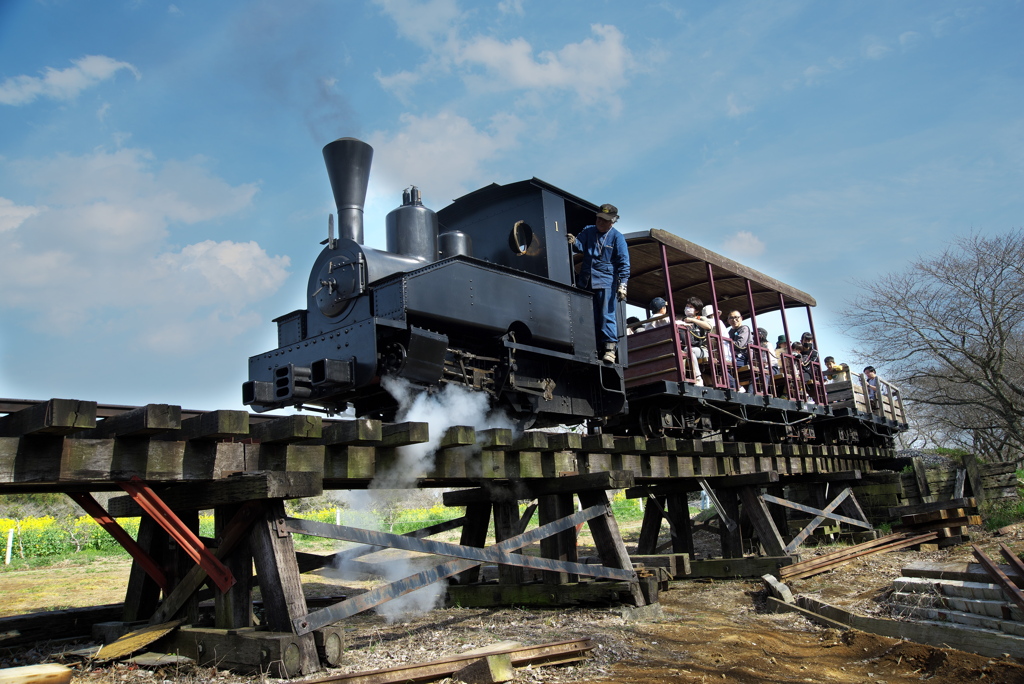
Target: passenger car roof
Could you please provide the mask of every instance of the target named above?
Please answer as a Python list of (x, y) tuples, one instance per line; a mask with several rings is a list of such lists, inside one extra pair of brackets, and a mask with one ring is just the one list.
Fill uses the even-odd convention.
[(735, 308), (748, 317), (750, 315), (745, 281), (750, 281), (755, 306), (758, 314), (780, 310), (779, 293), (783, 295), (785, 308), (816, 305), (815, 299), (810, 295), (746, 266), (666, 231), (653, 229), (648, 231), (628, 233), (624, 236), (629, 249), (631, 266), (631, 277), (628, 285), (629, 303), (645, 308), (654, 297), (665, 297), (665, 283), (660, 247), (665, 246), (676, 311), (681, 311), (684, 299), (690, 296), (698, 296), (706, 305), (712, 302), (707, 266), (711, 264), (719, 307), (724, 312)]

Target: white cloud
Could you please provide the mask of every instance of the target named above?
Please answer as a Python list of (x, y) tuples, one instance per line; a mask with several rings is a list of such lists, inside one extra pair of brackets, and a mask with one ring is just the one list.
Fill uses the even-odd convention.
[(431, 117), (422, 117), (406, 114), (401, 117), (402, 129), (392, 134), (378, 132), (369, 137), (368, 141), (375, 149), (373, 175), (393, 192), (414, 184), (423, 189), (425, 205), (442, 206), (472, 188), (486, 184), (492, 179), (483, 177), (484, 164), (500, 153), (515, 146), (524, 127), (521, 121), (513, 115), (498, 115), (492, 119), (488, 130), (478, 130), (465, 118), (446, 111)]
[(73, 244), (115, 253), (129, 252), (144, 244), (151, 244), (165, 237), (168, 225), (174, 223), (191, 224), (235, 213), (250, 204), (257, 191), (255, 184), (232, 186), (207, 171), (201, 158), (184, 161), (170, 160), (158, 166), (149, 151), (125, 147), (110, 153), (103, 150), (85, 156), (59, 155), (53, 159), (20, 161), (12, 164), (25, 183), (37, 189), (50, 208), (49, 220), (60, 219), (53, 227), (61, 238)]
[(728, 255), (740, 261), (746, 258), (752, 258), (757, 257), (764, 253), (766, 247), (763, 241), (751, 232), (741, 230), (730, 236), (723, 242), (723, 251)]
[(503, 14), (513, 14), (519, 16), (524, 16), (523, 4), (523, 0), (501, 0), (498, 4), (498, 11)]
[[(427, 51), (426, 59), (414, 68), (389, 74), (377, 73), (376, 77), (381, 86), (404, 100), (409, 98), (412, 88), (425, 81), (455, 72), (473, 92), (530, 91), (562, 90), (576, 93), (575, 101), (585, 105), (598, 103), (613, 116), (617, 115), (622, 105), (616, 94), (627, 82), (627, 74), (636, 68), (635, 59), (626, 45), (622, 32), (616, 26), (597, 24), (590, 25), (592, 36), (575, 43), (568, 43), (556, 50), (544, 50), (536, 53), (532, 43), (522, 36), (506, 40), (480, 34), (466, 40), (460, 36), (464, 16), (454, 0), (375, 0), (396, 23), (399, 33)], [(522, 13), (521, 0), (504, 0), (500, 8), (504, 13)]]
[(736, 96), (733, 94), (729, 94), (726, 99), (726, 113), (728, 117), (735, 118), (754, 110), (752, 106), (741, 106), (738, 102)]
[(177, 248), (166, 240), (179, 226), (228, 217), (250, 206), (257, 188), (250, 184), (232, 186), (209, 172), (201, 160), (158, 162), (144, 150), (128, 149), (76, 157), (64, 155), (48, 160), (31, 160), (12, 163), (13, 171), (46, 202), (46, 206), (18, 207), (8, 200), (0, 200), (0, 223), (6, 226), (4, 250), (0, 251), (0, 291), (5, 292), (4, 307), (30, 314), (34, 328), (47, 333), (72, 336), (116, 334), (126, 343), (159, 352), (191, 353), (229, 339), (260, 322), (249, 307), (277, 290), (288, 276), (289, 258), (269, 255), (257, 243), (207, 240)]
[(437, 41), (447, 38), (461, 15), (456, 0), (374, 0), (392, 19), (402, 36), (423, 47), (433, 47)]
[(868, 36), (864, 38), (863, 49), (863, 53), (866, 58), (874, 60), (878, 60), (883, 58), (892, 50), (887, 44), (879, 38), (874, 36)]
[(504, 42), (488, 37), (478, 37), (466, 43), (458, 52), (457, 63), (472, 68), (481, 67), (488, 73), (484, 79), (472, 79), (477, 86), (497, 90), (528, 89), (574, 90), (583, 104), (600, 103), (617, 108), (615, 92), (626, 84), (626, 75), (632, 64), (632, 56), (624, 44), (623, 34), (614, 26), (594, 24), (590, 27), (594, 37), (565, 45), (556, 52), (542, 51), (535, 58), (533, 47), (523, 37)]
[(0, 104), (15, 105), (29, 104), (40, 97), (62, 100), (74, 99), (84, 90), (112, 77), (121, 70), (127, 70), (133, 73), (137, 79), (141, 78), (139, 71), (131, 64), (100, 55), (89, 55), (73, 61), (74, 66), (60, 71), (47, 66), (41, 77), (22, 75), (7, 79), (0, 86)]
[(24, 221), (41, 212), (45, 208), (30, 206), (18, 206), (12, 201), (6, 198), (0, 197), (0, 233), (18, 228)]

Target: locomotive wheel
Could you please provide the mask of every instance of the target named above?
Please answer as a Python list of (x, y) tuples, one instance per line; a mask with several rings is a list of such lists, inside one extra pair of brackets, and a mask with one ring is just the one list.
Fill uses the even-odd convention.
[(661, 419), (662, 412), (661, 408), (655, 405), (646, 405), (639, 412), (638, 422), (641, 434), (646, 438), (653, 438), (663, 436), (665, 432)]

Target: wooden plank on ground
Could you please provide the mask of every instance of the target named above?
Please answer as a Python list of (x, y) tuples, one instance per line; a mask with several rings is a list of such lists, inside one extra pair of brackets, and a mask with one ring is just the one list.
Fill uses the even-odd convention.
[(68, 684), (71, 680), (74, 670), (63, 665), (52, 663), (0, 669), (0, 684)]
[[(470, 662), (481, 658), (481, 654), (473, 653), (426, 662), (383, 669), (351, 673), (344, 673), (311, 680), (311, 684), (334, 682), (349, 684), (389, 684), (401, 682), (426, 681), (449, 677)], [(559, 664), (581, 660), (595, 647), (591, 639), (577, 639), (567, 641), (523, 647), (516, 647), (492, 652), (488, 655), (508, 654), (513, 666), (518, 668), (530, 666), (537, 667), (553, 664)]]
[(118, 603), (92, 607), (47, 611), (0, 618), (0, 648), (45, 641), (54, 638), (57, 634), (61, 638), (84, 637), (90, 636), (93, 624), (118, 620), (122, 618), (123, 604)]
[(799, 606), (827, 618), (838, 621), (862, 631), (888, 637), (907, 640), (941, 648), (953, 648), (990, 657), (1001, 658), (1007, 655), (1018, 658), (1024, 656), (1024, 638), (997, 633), (990, 630), (980, 630), (953, 626), (947, 623), (907, 621), (857, 615), (808, 597), (801, 597), (797, 599)]
[[(946, 563), (924, 562), (916, 562), (902, 568), (903, 576), (927, 579), (979, 582), (987, 583), (991, 582), (991, 578), (982, 566), (977, 563), (956, 562)], [(1009, 565), (998, 565), (999, 570), (1013, 579), (1015, 583), (1024, 581), (1024, 575), (1018, 575), (1015, 569)]]
[(766, 607), (769, 612), (776, 613), (783, 613), (790, 612), (798, 614), (821, 626), (836, 629), (843, 631), (851, 628), (843, 622), (831, 619), (795, 604), (781, 600), (773, 596), (769, 596), (766, 600)]
[(707, 578), (757, 578), (769, 573), (774, 574), (778, 573), (781, 568), (792, 564), (795, 559), (791, 556), (770, 557), (766, 556), (748, 556), (750, 557), (690, 560), (690, 574), (686, 579)]

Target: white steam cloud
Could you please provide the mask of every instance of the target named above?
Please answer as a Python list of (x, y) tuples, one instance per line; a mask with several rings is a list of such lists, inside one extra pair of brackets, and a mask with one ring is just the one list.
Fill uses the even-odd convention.
[[(358, 515), (361, 527), (380, 530), (384, 527), (381, 517), (375, 514), (393, 504), (397, 491), (415, 488), (417, 480), (428, 475), (434, 468), (436, 451), (447, 430), (454, 426), (470, 426), (479, 431), (494, 428), (517, 429), (504, 412), (491, 410), (488, 395), (450, 384), (444, 385), (438, 392), (428, 392), (414, 386), (406, 380), (387, 376), (382, 381), (382, 385), (398, 403), (397, 421), (402, 422), (426, 422), (429, 427), (429, 442), (398, 448), (396, 460), (387, 471), (377, 473), (368, 490), (348, 493), (346, 497), (352, 511)], [(436, 557), (410, 557), (396, 551), (381, 552), (387, 559), (375, 562), (363, 557), (357, 562), (341, 561), (334, 569), (344, 579), (363, 577), (368, 572), (382, 576), (389, 582), (407, 577), (430, 565), (442, 562)], [(440, 604), (445, 594), (446, 582), (442, 580), (380, 605), (374, 610), (390, 623), (428, 612)], [(467, 446), (466, 458), (480, 451), (478, 446)]]

